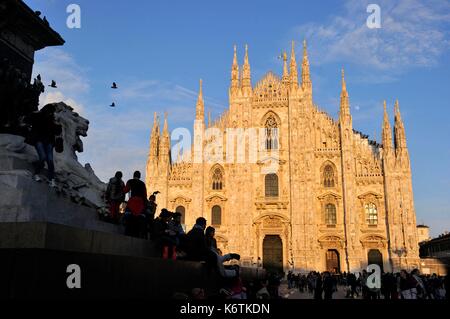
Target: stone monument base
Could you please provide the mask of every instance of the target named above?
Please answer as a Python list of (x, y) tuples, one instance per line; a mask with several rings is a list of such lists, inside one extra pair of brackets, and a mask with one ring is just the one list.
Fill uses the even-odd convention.
[[(205, 288), (208, 294), (217, 295), (223, 281), (214, 270), (208, 269), (204, 263), (197, 262), (165, 260), (159, 257), (155, 247), (151, 241), (114, 234), (43, 222), (18, 222), (16, 223), (0, 223), (0, 299), (170, 299), (177, 293), (188, 295), (193, 288)], [(74, 264), (80, 268), (81, 288), (72, 289), (67, 286), (67, 279), (71, 273), (67, 271), (67, 267)], [(261, 279), (265, 274), (263, 270), (242, 267), (240, 276), (244, 281)]]
[[(21, 169), (0, 171), (0, 223), (9, 222), (46, 222), (59, 224), (76, 227), (89, 230), (95, 230), (113, 233), (123, 233), (123, 227), (103, 222), (99, 220), (96, 209), (74, 203), (57, 188), (50, 188), (47, 183), (34, 181), (29, 170)], [(11, 161), (11, 164), (18, 165), (24, 165), (21, 161)]]
[[(180, 262), (158, 258), (150, 258), (86, 253), (69, 251), (29, 248), (31, 249), (0, 249), (0, 283), (0, 299), (31, 299), (35, 300), (44, 299), (115, 299), (119, 300), (136, 299), (170, 299), (176, 292), (188, 293), (195, 287), (206, 287), (212, 292), (217, 281), (213, 275), (209, 275), (203, 264), (191, 262)], [(67, 269), (70, 264), (79, 266), (81, 288), (70, 288), (67, 284), (68, 277), (73, 273)]]

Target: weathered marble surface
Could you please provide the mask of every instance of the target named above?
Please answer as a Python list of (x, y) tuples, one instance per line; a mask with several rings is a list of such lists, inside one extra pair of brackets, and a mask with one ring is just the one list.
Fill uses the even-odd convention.
[(55, 163), (57, 188), (50, 188), (45, 181), (36, 182), (32, 179), (33, 171), (33, 162), (38, 159), (35, 148), (25, 143), (25, 139), (20, 136), (5, 134), (0, 134), (0, 222), (46, 221), (90, 229), (118, 232), (120, 228), (98, 221), (98, 212), (106, 210), (103, 196), (106, 185), (98, 179), (88, 163), (84, 166), (79, 163), (75, 153), (83, 151), (83, 144), (79, 136), (86, 136), (89, 122), (74, 112), (71, 107), (63, 103), (57, 103), (56, 120), (63, 126), (64, 152), (59, 154), (55, 152)]

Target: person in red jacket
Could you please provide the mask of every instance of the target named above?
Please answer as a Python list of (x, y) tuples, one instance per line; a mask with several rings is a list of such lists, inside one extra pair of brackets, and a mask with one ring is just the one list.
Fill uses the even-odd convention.
[(125, 218), (126, 228), (126, 234), (135, 236), (140, 237), (146, 237), (146, 220), (144, 212), (147, 204), (147, 192), (146, 188), (145, 183), (140, 180), (142, 174), (138, 171), (135, 171), (133, 175), (133, 179), (128, 180), (125, 187), (124, 192), (130, 194), (129, 200), (128, 200)]
[(146, 206), (147, 198), (147, 192), (146, 188), (145, 183), (140, 180), (142, 174), (138, 171), (135, 171), (133, 175), (133, 179), (128, 180), (126, 184), (124, 192), (126, 193), (130, 193), (130, 195), (127, 206), (130, 212), (135, 216), (137, 216), (143, 213)]

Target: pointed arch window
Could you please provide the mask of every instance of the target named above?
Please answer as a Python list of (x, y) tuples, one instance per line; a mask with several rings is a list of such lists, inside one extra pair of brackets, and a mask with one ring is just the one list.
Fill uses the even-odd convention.
[(279, 148), (278, 131), (278, 125), (274, 115), (272, 114), (266, 119), (265, 126), (265, 144), (266, 150), (276, 150)]
[(336, 206), (333, 204), (327, 204), (325, 207), (325, 223), (330, 226), (332, 225), (336, 225), (337, 221), (336, 210)]
[(268, 197), (278, 197), (279, 193), (278, 186), (278, 176), (275, 174), (269, 174), (265, 176), (265, 196)]
[(214, 226), (220, 226), (222, 221), (222, 210), (220, 206), (216, 205), (212, 207), (212, 218), (211, 224)]
[(366, 223), (369, 225), (377, 225), (378, 223), (378, 217), (377, 208), (375, 204), (373, 203), (366, 203), (365, 205)]
[(323, 183), (324, 187), (335, 187), (335, 173), (334, 169), (332, 165), (329, 164), (324, 167), (323, 176)]
[(223, 173), (222, 169), (218, 166), (214, 168), (212, 172), (212, 189), (215, 190), (222, 190), (224, 186)]

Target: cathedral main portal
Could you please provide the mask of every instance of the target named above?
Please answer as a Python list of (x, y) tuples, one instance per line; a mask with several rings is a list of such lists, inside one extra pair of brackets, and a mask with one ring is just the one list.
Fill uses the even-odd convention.
[(277, 235), (266, 235), (263, 241), (263, 266), (267, 272), (283, 273), (283, 248), (282, 239)]

